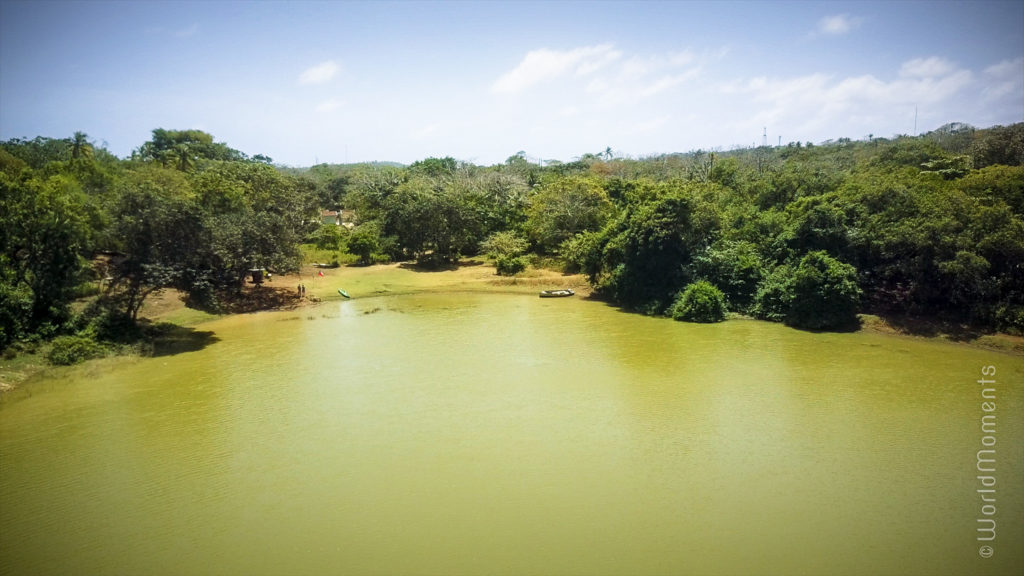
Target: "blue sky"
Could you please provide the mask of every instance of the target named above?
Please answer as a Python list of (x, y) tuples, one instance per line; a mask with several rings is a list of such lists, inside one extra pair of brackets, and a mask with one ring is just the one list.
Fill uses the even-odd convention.
[(567, 160), (608, 147), (629, 157), (760, 144), (766, 127), (769, 143), (908, 134), (923, 132), (955, 120), (983, 127), (1024, 121), (1024, 2), (448, 2), (31, 2), (0, 0), (0, 139), (38, 136), (65, 137), (80, 129), (121, 157), (149, 139), (152, 128), (201, 129), (247, 154), (263, 153), (286, 165), (387, 160), (407, 163), (430, 156), (450, 156), (481, 164), (497, 163), (522, 150), (532, 159)]

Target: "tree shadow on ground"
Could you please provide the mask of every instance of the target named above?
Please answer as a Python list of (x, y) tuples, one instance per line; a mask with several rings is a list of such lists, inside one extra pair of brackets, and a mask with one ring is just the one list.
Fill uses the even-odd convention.
[(441, 263), (420, 263), (415, 261), (403, 262), (398, 265), (399, 268), (416, 272), (437, 272), (454, 271), (461, 268), (479, 266), (485, 264), (482, 261), (473, 259), (466, 259), (453, 262)]
[(151, 327), (152, 334), (150, 343), (151, 347), (150, 355), (154, 357), (170, 356), (182, 353), (199, 351), (221, 340), (211, 331), (202, 331), (167, 323), (162, 323)]
[(219, 312), (236, 314), (275, 309), (285, 310), (294, 308), (300, 305), (301, 301), (298, 294), (297, 286), (278, 287), (274, 286), (267, 286), (265, 282), (261, 285), (247, 285), (239, 292), (229, 292), (218, 294)]

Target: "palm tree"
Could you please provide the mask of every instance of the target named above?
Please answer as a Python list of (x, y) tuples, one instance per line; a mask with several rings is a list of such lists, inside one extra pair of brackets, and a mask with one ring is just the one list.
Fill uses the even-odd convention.
[(87, 133), (76, 131), (73, 136), (72, 141), (72, 159), (87, 158), (91, 158), (93, 154), (93, 146), (88, 141)]
[(174, 145), (170, 151), (169, 150), (171, 158), (175, 161), (177, 169), (181, 171), (187, 171), (194, 167), (195, 160), (190, 147), (187, 143), (179, 143)]

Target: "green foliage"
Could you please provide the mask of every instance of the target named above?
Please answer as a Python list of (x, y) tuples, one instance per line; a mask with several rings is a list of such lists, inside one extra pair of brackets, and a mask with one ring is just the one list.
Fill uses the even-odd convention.
[(964, 176), (970, 172), (971, 164), (971, 158), (965, 155), (948, 158), (942, 158), (923, 163), (922, 166), (922, 173), (934, 173), (948, 180), (960, 178)]
[[(0, 282), (7, 302), (1, 304), (7, 317), (5, 332), (12, 330), (5, 338), (13, 338), (22, 331), (35, 332), (45, 325), (56, 326), (66, 321), (70, 315), (68, 307), (84, 269), (82, 255), (88, 248), (91, 234), (84, 195), (75, 179), (65, 176), (52, 176), (44, 180), (36, 178), (12, 180), (0, 174), (0, 210), (3, 220), (0, 230)], [(31, 294), (31, 305), (26, 313), (23, 299)]]
[(431, 157), (420, 161), (414, 162), (409, 168), (411, 172), (418, 173), (434, 178), (450, 178), (454, 176), (458, 166), (458, 162), (454, 159), (450, 157), (440, 158), (435, 158)]
[(312, 236), (313, 242), (319, 250), (324, 250), (337, 251), (342, 247), (347, 231), (345, 227), (334, 224), (328, 224), (320, 226)]
[(545, 184), (531, 200), (528, 210), (527, 231), (540, 250), (545, 252), (555, 250), (566, 240), (578, 233), (600, 229), (612, 213), (613, 207), (599, 180), (591, 177), (577, 176), (564, 176)]
[(791, 297), (785, 320), (787, 324), (797, 327), (813, 329), (832, 329), (856, 325), (857, 320), (856, 315), (861, 295), (861, 291), (857, 284), (856, 268), (837, 260), (822, 251), (808, 253), (802, 258), (791, 279)]
[(862, 292), (858, 286), (856, 269), (852, 266), (836, 260), (823, 251), (816, 251), (804, 256), (796, 267), (785, 265), (777, 267), (765, 277), (758, 289), (752, 311), (756, 317), (774, 321), (782, 321), (791, 326), (816, 330), (844, 328), (857, 325), (856, 315)]
[(492, 258), (509, 257), (513, 258), (521, 255), (526, 252), (528, 245), (527, 241), (514, 232), (510, 231), (502, 231), (491, 234), (480, 246), (482, 251)]
[(472, 184), (477, 189), (479, 209), (483, 222), (484, 230), (492, 232), (499, 231), (518, 231), (525, 225), (528, 202), (529, 188), (527, 180), (514, 173), (491, 171), (479, 175)]
[(1024, 216), (1024, 166), (1009, 166), (993, 165), (972, 172), (957, 182), (957, 188), (963, 191), (970, 196), (990, 203), (1005, 202), (1018, 217)]
[(592, 283), (596, 283), (597, 279), (601, 272), (603, 244), (603, 235), (599, 232), (582, 232), (565, 241), (560, 248), (559, 252), (565, 260), (567, 272), (581, 272), (587, 275)]
[(709, 282), (702, 280), (690, 284), (678, 295), (668, 311), (668, 315), (677, 320), (704, 323), (720, 322), (725, 320), (727, 310), (725, 296), (719, 289)]
[(193, 170), (200, 162), (210, 160), (233, 161), (245, 160), (244, 155), (238, 151), (230, 148), (225, 143), (215, 143), (211, 135), (199, 130), (174, 130), (156, 129), (152, 131), (153, 139), (143, 144), (133, 155), (144, 161), (155, 161), (165, 166), (184, 171)]
[(525, 259), (521, 257), (508, 255), (497, 256), (495, 263), (497, 272), (501, 276), (512, 276), (518, 274), (526, 269), (526, 263)]
[(30, 140), (16, 138), (0, 143), (0, 147), (32, 169), (41, 169), (49, 163), (71, 160), (72, 138), (58, 139), (48, 138), (40, 136)]
[(372, 263), (374, 254), (378, 252), (381, 248), (381, 241), (379, 229), (376, 224), (362, 224), (354, 229), (348, 237), (347, 245), (347, 249), (350, 253), (358, 256), (360, 264), (367, 265)]
[(787, 206), (786, 211), (789, 223), (785, 232), (780, 238), (795, 254), (802, 254), (817, 250), (824, 250), (837, 255), (846, 253), (849, 242), (848, 217), (838, 198), (832, 194), (826, 197), (820, 196), (803, 197)]
[(131, 173), (120, 183), (117, 199), (113, 209), (115, 236), (118, 240), (117, 248), (127, 255), (115, 264), (113, 271), (114, 282), (110, 297), (120, 302), (126, 316), (135, 319), (147, 296), (165, 288), (178, 286), (187, 289), (185, 278), (201, 252), (207, 245), (209, 234), (203, 228), (204, 221), (201, 209), (195, 203), (187, 182), (175, 172), (157, 167), (150, 167)]
[[(240, 290), (250, 267), (285, 273), (299, 265), (299, 244), (307, 240), (335, 253), (344, 247), (364, 264), (390, 259), (444, 265), (482, 249), (495, 259), (500, 273), (517, 274), (526, 262), (549, 254), (564, 259), (566, 270), (584, 272), (599, 294), (628, 309), (661, 314), (699, 278), (720, 289), (731, 309), (804, 327), (829, 328), (851, 322), (860, 306), (872, 313), (938, 314), (1008, 330), (1024, 330), (1024, 124), (984, 129), (953, 123), (920, 137), (834, 142), (664, 155), (641, 159), (619, 158), (606, 149), (571, 162), (532, 161), (521, 151), (499, 166), (480, 167), (448, 157), (423, 159), (409, 167), (382, 164), (320, 165), (307, 169), (273, 167), (266, 156), (247, 156), (199, 130), (159, 130), (127, 160), (119, 160), (78, 131), (68, 138), (11, 139), (0, 143), (0, 347), (69, 331), (73, 297), (99, 297), (119, 321), (88, 325), (105, 339), (128, 332), (148, 295), (169, 287), (184, 290), (191, 305), (213, 308), (226, 292)], [(320, 227), (320, 208), (354, 209), (359, 225), (348, 238), (341, 227)], [(82, 290), (84, 279), (113, 277), (99, 296)]]
[(752, 302), (763, 273), (763, 261), (754, 242), (742, 241), (720, 241), (695, 258), (695, 267), (697, 275), (706, 278), (716, 286), (720, 286), (734, 310), (745, 311)]
[[(17, 285), (9, 277), (0, 282), (0, 349), (4, 349), (16, 340), (26, 335), (30, 328), (28, 324), (31, 318), (32, 302), (32, 293), (25, 284)], [(9, 276), (4, 271), (0, 271), (0, 275)]]
[(901, 137), (884, 146), (874, 159), (873, 163), (891, 168), (896, 167), (912, 167), (916, 169), (929, 162), (947, 157), (947, 153), (943, 150), (933, 141), (925, 139)]
[(701, 197), (702, 188), (690, 188), (678, 181), (653, 187), (655, 200), (628, 207), (619, 219), (603, 231), (601, 269), (596, 275), (599, 290), (617, 302), (634, 309), (655, 313), (662, 311), (672, 300), (677, 292), (693, 279), (693, 258), (715, 240), (720, 226), (720, 216), (716, 208)]
[(61, 336), (54, 339), (52, 346), (47, 356), (48, 361), (55, 365), (71, 365), (102, 356), (106, 351), (105, 347), (91, 337), (79, 335)]
[(784, 321), (787, 317), (794, 298), (793, 285), (793, 268), (787, 265), (783, 265), (775, 268), (765, 277), (759, 285), (755, 294), (754, 303), (752, 310), (754, 316), (762, 319), (779, 322)]
[(993, 165), (1019, 166), (1024, 165), (1024, 123), (1018, 123), (1010, 126), (996, 126), (986, 130), (976, 132), (971, 152), (975, 169)]
[(442, 265), (456, 261), (460, 255), (476, 249), (482, 237), (482, 219), (476, 208), (472, 194), (461, 187), (420, 177), (402, 183), (381, 203), (380, 212), (383, 234), (397, 237), (399, 253), (393, 255), (416, 258), (421, 264)]

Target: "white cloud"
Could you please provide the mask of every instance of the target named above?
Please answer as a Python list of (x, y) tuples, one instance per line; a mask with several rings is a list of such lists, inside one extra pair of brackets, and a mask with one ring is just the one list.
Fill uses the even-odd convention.
[(494, 93), (532, 93), (528, 89), (544, 82), (557, 84), (556, 92), (546, 91), (547, 100), (541, 104), (549, 107), (551, 100), (566, 99), (557, 110), (571, 109), (580, 113), (580, 102), (605, 108), (632, 103), (664, 93), (697, 76), (701, 70), (700, 58), (691, 52), (676, 52), (648, 55), (625, 55), (611, 45), (599, 45), (557, 52), (545, 49), (530, 51), (515, 68), (502, 75), (491, 87)]
[(652, 83), (641, 88), (638, 92), (641, 97), (646, 97), (655, 95), (683, 83), (699, 74), (699, 69), (693, 68), (681, 74), (663, 76)]
[(795, 133), (828, 133), (841, 136), (857, 124), (863, 124), (869, 133), (876, 126), (894, 126), (894, 118), (919, 105), (930, 110), (942, 110), (974, 84), (974, 74), (939, 58), (910, 60), (901, 66), (898, 78), (888, 81), (869, 75), (839, 78), (823, 74), (815, 74), (790, 78), (755, 78), (742, 83), (733, 83), (720, 87), (723, 94), (749, 97), (753, 105), (759, 107), (752, 116), (743, 120), (749, 125), (786, 126)]
[(335, 99), (329, 99), (319, 103), (315, 109), (317, 112), (326, 113), (331, 112), (340, 108), (346, 104), (343, 100)]
[(541, 49), (529, 52), (516, 67), (502, 75), (492, 86), (492, 91), (498, 93), (511, 93), (520, 92), (536, 84), (574, 73), (578, 76), (590, 75), (618, 59), (622, 54), (607, 44), (564, 51)]
[(615, 69), (609, 70), (609, 75), (596, 78), (588, 84), (587, 91), (598, 97), (598, 103), (606, 107), (631, 103), (667, 92), (679, 85), (698, 76), (701, 71), (701, 65), (695, 55), (689, 52), (659, 55), (635, 56), (628, 59)]
[(931, 57), (929, 58), (919, 58), (908, 61), (902, 65), (899, 74), (902, 78), (933, 78), (947, 75), (956, 70), (956, 66), (952, 63), (940, 57)]
[(862, 23), (863, 19), (858, 17), (852, 17), (847, 14), (839, 14), (823, 17), (818, 22), (817, 33), (825, 35), (843, 35), (858, 27)]
[(332, 60), (329, 60), (306, 69), (299, 77), (300, 84), (322, 84), (332, 79), (339, 70), (339, 65)]
[(1003, 100), (1001, 99), (1014, 100), (1019, 103), (1024, 102), (1024, 58), (1018, 58), (1013, 60), (1005, 60), (984, 69), (982, 77), (984, 83), (983, 96), (986, 101)]

